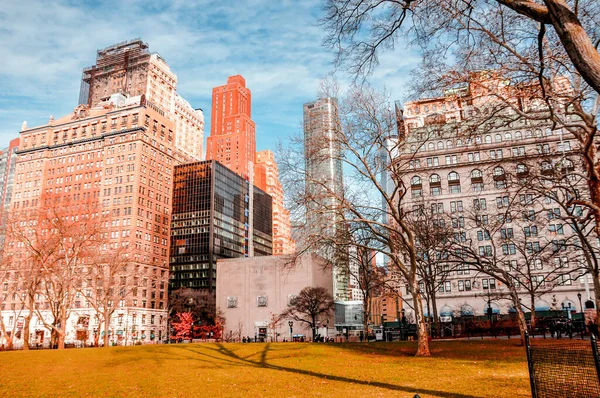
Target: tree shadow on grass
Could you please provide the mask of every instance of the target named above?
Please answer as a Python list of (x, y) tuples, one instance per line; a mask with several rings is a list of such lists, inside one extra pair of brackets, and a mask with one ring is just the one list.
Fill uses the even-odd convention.
[[(441, 359), (462, 359), (488, 361), (493, 360), (498, 360), (510, 362), (525, 362), (526, 358), (525, 354), (524, 347), (520, 346), (515, 339), (514, 342), (505, 340), (455, 340), (453, 341), (433, 341), (430, 345), (430, 349), (433, 357)], [(417, 350), (417, 346), (416, 342), (370, 342), (368, 343), (337, 343), (336, 347), (366, 355), (401, 357), (414, 357)]]
[(346, 377), (327, 374), (307, 370), (284, 366), (269, 364), (267, 357), (270, 350), (270, 344), (266, 343), (260, 355), (260, 359), (257, 361), (242, 357), (222, 344), (216, 344), (216, 348), (212, 348), (207, 346), (202, 348), (209, 350), (213, 350), (224, 356), (233, 360), (237, 363), (241, 362), (249, 366), (309, 376), (335, 381), (381, 388), (394, 391), (399, 391), (411, 393), (427, 394), (440, 397), (477, 398), (477, 396), (452, 392), (447, 392), (420, 388), (418, 389), (411, 387), (381, 382), (363, 380)]

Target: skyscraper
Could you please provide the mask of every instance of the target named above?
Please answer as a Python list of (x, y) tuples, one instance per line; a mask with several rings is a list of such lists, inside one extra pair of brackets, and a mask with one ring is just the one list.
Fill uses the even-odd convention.
[(240, 74), (228, 78), (226, 85), (214, 87), (212, 95), (211, 133), (207, 140), (206, 160), (216, 160), (238, 174), (246, 177), (250, 176), (251, 167), (255, 160), (256, 150), (255, 124), (251, 118), (251, 92), (246, 86), (245, 80)]
[(295, 252), (296, 245), (291, 236), (290, 213), (284, 206), (284, 198), (282, 186), (279, 180), (279, 174), (277, 164), (275, 161), (273, 152), (268, 150), (257, 152), (254, 177), (254, 184), (272, 197), (273, 201), (273, 255), (291, 254)]
[(267, 194), (216, 161), (204, 161), (175, 166), (170, 269), (171, 273), (170, 286), (171, 290), (186, 287), (207, 289), (214, 292), (216, 275), (217, 259), (271, 255), (272, 249), (271, 197)]
[[(323, 98), (304, 104), (304, 139), (306, 170), (307, 223), (309, 234), (315, 237), (325, 235), (333, 238), (343, 235), (343, 227), (338, 209), (343, 193), (341, 147), (337, 135), (341, 132), (338, 111), (337, 98)], [(340, 261), (347, 261), (347, 255), (342, 257), (326, 252), (321, 254), (334, 262), (334, 298), (340, 300), (348, 300), (348, 283), (347, 264), (335, 264)]]

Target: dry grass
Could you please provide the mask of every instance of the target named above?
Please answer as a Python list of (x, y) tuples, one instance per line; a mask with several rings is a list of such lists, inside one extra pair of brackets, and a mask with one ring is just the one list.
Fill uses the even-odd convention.
[(516, 346), (516, 341), (474, 341), (434, 342), (432, 346), (434, 356), (430, 358), (414, 358), (415, 343), (325, 344), (293, 343), (250, 344), (192, 344), (122, 347), (102, 349), (74, 349), (62, 351), (0, 352), (0, 397), (36, 396), (79, 397), (86, 396), (157, 397), (265, 397), (301, 397), (312, 396), (335, 397), (380, 396), (413, 397), (416, 392), (422, 397), (521, 397), (530, 396), (524, 348)]

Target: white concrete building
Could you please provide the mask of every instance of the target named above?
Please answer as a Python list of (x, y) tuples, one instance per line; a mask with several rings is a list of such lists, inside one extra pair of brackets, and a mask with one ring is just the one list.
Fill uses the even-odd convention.
[[(306, 255), (294, 260), (294, 256), (283, 256), (226, 259), (218, 259), (217, 276), (216, 301), (217, 309), (222, 311), (226, 321), (224, 336), (236, 340), (246, 337), (275, 341), (290, 340), (293, 335), (311, 339), (312, 333), (308, 326), (294, 321), (292, 327), (288, 325), (289, 319), (282, 319), (274, 323), (273, 320), (286, 309), (291, 300), (305, 287), (324, 287), (332, 294), (332, 270), (325, 268), (325, 262), (316, 255)], [(335, 334), (333, 311), (328, 319), (321, 319), (319, 333), (324, 334)]]

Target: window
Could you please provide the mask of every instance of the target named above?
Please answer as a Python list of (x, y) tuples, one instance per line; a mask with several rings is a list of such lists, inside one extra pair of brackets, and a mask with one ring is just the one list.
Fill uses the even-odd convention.
[(496, 197), (496, 201), (497, 207), (498, 209), (503, 208), (505, 208), (509, 206), (510, 202), (509, 196), (505, 196), (501, 197)]
[(538, 253), (542, 250), (541, 249), (539, 242), (527, 242), (526, 245), (526, 247), (528, 254)]
[(420, 185), (422, 184), (421, 179), (419, 176), (413, 176), (411, 180), (411, 185), (415, 186), (416, 185)]
[(487, 290), (489, 289), (489, 286), (488, 279), (482, 279), (481, 284), (482, 282), (482, 289)]
[(457, 155), (448, 155), (450, 156), (445, 156), (445, 164), (448, 165), (452, 164), (456, 164), (458, 163), (458, 159)]
[(533, 204), (533, 195), (531, 194), (520, 194), (519, 196), (519, 200), (522, 205), (529, 205)]
[(451, 202), (450, 203), (451, 209), (451, 213), (460, 212), (464, 211), (463, 210), (463, 202), (461, 201), (453, 201)]
[(475, 152), (473, 153), (468, 153), (468, 160), (469, 162), (480, 161), (480, 154), (479, 152)]
[(537, 226), (533, 225), (534, 226), (528, 226), (523, 228), (524, 232), (524, 235), (527, 237), (538, 237)]
[(473, 199), (473, 208), (477, 210), (486, 210), (486, 199), (482, 198), (480, 199)]
[(513, 228), (501, 228), (500, 233), (501, 231), (501, 238), (504, 239), (510, 239), (514, 238)]
[(479, 254), (482, 257), (491, 256), (492, 254), (492, 249), (491, 245), (487, 245), (483, 246), (478, 246)]
[(444, 204), (442, 203), (435, 203), (431, 204), (431, 213), (434, 214), (443, 214), (444, 212)]
[(459, 280), (458, 283), (458, 290), (460, 291), (464, 291), (464, 282), (463, 280)]
[(536, 216), (535, 215), (535, 211), (533, 210), (527, 210), (522, 212), (524, 221), (535, 221)]
[(561, 215), (560, 208), (555, 208), (547, 211), (547, 217), (549, 220), (554, 219), (560, 219)]
[(432, 174), (430, 177), (430, 183), (433, 184), (438, 184), (438, 186), (441, 182), (441, 179), (439, 175), (435, 174)]
[(502, 251), (503, 255), (512, 255), (516, 254), (516, 249), (515, 244), (511, 243), (507, 244), (502, 244)]
[(448, 174), (448, 181), (451, 182), (458, 182), (460, 181), (460, 177), (459, 177), (458, 173), (457, 173), (453, 171)]
[(487, 281), (489, 281), (489, 285), (490, 289), (496, 289), (496, 282), (494, 278), (491, 278)]
[(428, 150), (431, 151), (435, 150), (435, 146), (434, 143), (430, 142), (428, 145)]
[(501, 167), (499, 166), (495, 168), (494, 167), (493, 174), (496, 177), (501, 177), (505, 175), (504, 169)]
[(438, 157), (433, 157), (431, 158), (427, 158), (427, 166), (430, 167), (438, 166), (439, 165), (439, 161)]

